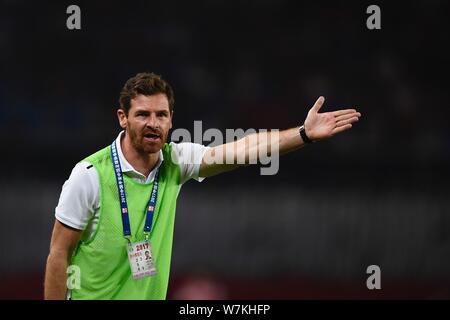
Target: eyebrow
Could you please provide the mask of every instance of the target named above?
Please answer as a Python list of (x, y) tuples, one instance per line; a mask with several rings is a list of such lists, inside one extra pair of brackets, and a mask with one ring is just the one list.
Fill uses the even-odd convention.
[[(135, 113), (143, 113), (148, 114), (151, 112), (145, 109), (138, 109), (133, 112)], [(153, 112), (158, 113), (162, 113), (160, 112), (167, 113), (168, 115), (169, 111), (165, 109), (159, 109), (161, 110), (156, 110)]]
[(150, 112), (144, 109), (137, 109), (136, 111), (135, 109), (135, 113), (148, 113)]

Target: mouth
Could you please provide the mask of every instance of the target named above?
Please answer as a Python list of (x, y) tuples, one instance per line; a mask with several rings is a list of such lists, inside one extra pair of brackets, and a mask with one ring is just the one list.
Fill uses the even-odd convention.
[(160, 140), (161, 140), (161, 135), (154, 133), (146, 133), (148, 134), (144, 134), (144, 136), (143, 136), (145, 141), (152, 142), (156, 142)]

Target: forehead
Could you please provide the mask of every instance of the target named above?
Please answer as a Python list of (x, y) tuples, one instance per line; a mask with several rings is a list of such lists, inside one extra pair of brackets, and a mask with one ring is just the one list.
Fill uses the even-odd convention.
[(130, 111), (141, 110), (154, 111), (158, 111), (165, 110), (169, 111), (169, 103), (166, 95), (162, 93), (158, 93), (150, 96), (142, 95), (138, 95), (130, 101)]

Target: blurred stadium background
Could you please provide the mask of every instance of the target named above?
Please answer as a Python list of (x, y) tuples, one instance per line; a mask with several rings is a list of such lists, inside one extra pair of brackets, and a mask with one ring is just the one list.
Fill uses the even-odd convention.
[[(0, 14), (0, 132), (2, 151), (0, 238), (0, 299), (41, 299), (42, 282), (56, 206), (61, 187), (76, 162), (111, 142), (119, 130), (115, 115), (119, 92), (125, 80), (142, 70), (162, 74), (174, 87), (176, 97), (174, 127), (193, 129), (193, 120), (203, 120), (203, 128), (289, 128), (300, 124), (318, 95), (326, 96), (325, 111), (344, 106), (357, 106), (363, 118), (350, 132), (282, 157), (278, 175), (261, 177), (257, 166), (185, 185), (179, 196), (169, 299), (206, 298), (239, 299), (450, 299), (449, 127), (449, 67), (448, 32), (449, 2), (444, 0), (383, 2), (261, 0), (257, 1), (143, 1), (114, 3), (91, 1), (57, 2), (2, 0)], [(69, 32), (66, 27), (66, 9), (71, 3), (81, 6), (82, 30)], [(382, 30), (370, 31), (365, 27), (368, 4), (379, 4), (382, 15)], [(366, 289), (366, 268), (373, 263), (381, 268), (381, 290)]]

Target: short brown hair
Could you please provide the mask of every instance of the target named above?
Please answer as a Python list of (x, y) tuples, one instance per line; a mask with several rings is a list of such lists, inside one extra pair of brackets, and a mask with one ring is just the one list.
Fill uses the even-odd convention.
[(124, 110), (127, 116), (131, 105), (131, 100), (140, 94), (147, 96), (156, 94), (161, 93), (165, 94), (168, 100), (169, 104), (169, 109), (171, 113), (173, 111), (174, 103), (174, 94), (172, 89), (170, 85), (159, 75), (152, 73), (139, 73), (133, 77), (128, 79), (121, 91), (119, 100), (120, 108)]

